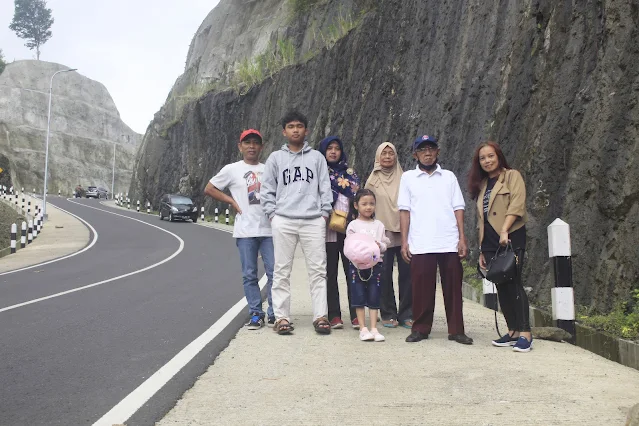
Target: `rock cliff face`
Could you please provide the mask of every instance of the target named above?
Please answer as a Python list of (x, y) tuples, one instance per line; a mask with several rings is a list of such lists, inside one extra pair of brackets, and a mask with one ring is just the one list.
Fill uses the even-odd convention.
[[(352, 164), (363, 177), (371, 171), (376, 146), (387, 139), (397, 144), (404, 168), (414, 167), (408, 144), (417, 134), (435, 134), (441, 139), (441, 164), (455, 172), (463, 186), (474, 149), (480, 141), (490, 138), (500, 142), (511, 165), (521, 171), (526, 181), (530, 218), (525, 283), (533, 288), (532, 296), (537, 304), (549, 303), (553, 272), (548, 257), (546, 227), (558, 216), (571, 225), (576, 302), (605, 309), (622, 300), (628, 300), (631, 289), (639, 287), (639, 252), (635, 243), (639, 238), (639, 169), (636, 165), (639, 135), (639, 9), (636, 2), (617, 0), (557, 2), (543, 0), (511, 2), (464, 0), (384, 0), (366, 13), (361, 24), (329, 50), (323, 50), (305, 63), (286, 68), (242, 96), (231, 90), (210, 94), (187, 106), (181, 119), (161, 135), (156, 129), (166, 123), (159, 121), (150, 126), (139, 154), (131, 191), (155, 201), (165, 191), (178, 191), (193, 195), (198, 202), (203, 202), (202, 191), (208, 179), (225, 164), (238, 159), (236, 140), (242, 128), (259, 127), (265, 136), (267, 153), (283, 144), (278, 120), (285, 111), (294, 107), (306, 113), (311, 121), (310, 142), (316, 145), (325, 135), (338, 134), (345, 140)], [(467, 199), (467, 230), (475, 258), (477, 254), (475, 204)], [(246, 2), (234, 1), (239, 9)]]
[[(111, 190), (113, 153), (115, 143), (116, 191), (126, 191), (130, 184), (136, 149), (141, 137), (122, 122), (113, 100), (104, 85), (75, 73), (59, 73), (54, 79), (49, 146), (49, 175), (48, 188), (50, 193), (57, 193), (58, 189), (67, 195), (77, 185), (99, 185)], [(40, 61), (18, 61), (8, 65), (0, 77), (0, 162), (10, 166), (2, 173), (9, 174), (15, 187), (24, 187), (26, 191), (42, 191), (43, 186), (48, 105), (49, 80), (56, 71), (69, 68), (62, 65)]]

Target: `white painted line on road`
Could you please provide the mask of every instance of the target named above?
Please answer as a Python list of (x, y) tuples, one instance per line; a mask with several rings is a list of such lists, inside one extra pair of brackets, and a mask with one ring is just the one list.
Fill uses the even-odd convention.
[(179, 241), (179, 248), (170, 256), (157, 263), (135, 271), (95, 283), (47, 296), (10, 306), (0, 309), (0, 313), (43, 301), (90, 288), (141, 273), (161, 265), (169, 261), (174, 258), (183, 251), (184, 245), (184, 241), (177, 235), (169, 231), (162, 228), (137, 219), (89, 206), (68, 200), (73, 203), (89, 208), (93, 209), (139, 222), (149, 226), (153, 227), (171, 235)]
[[(188, 345), (144, 382), (96, 422), (93, 426), (111, 426), (115, 424), (123, 424), (132, 416), (173, 377), (185, 366), (231, 323), (247, 306), (246, 299), (242, 298), (207, 330)], [(265, 274), (259, 282), (260, 290), (266, 285), (267, 278)]]
[(70, 258), (83, 253), (88, 250), (94, 246), (98, 239), (98, 234), (91, 224), (76, 215), (54, 205), (47, 203), (47, 207), (52, 207), (57, 209), (79, 220), (87, 226), (93, 233), (93, 239), (90, 244), (81, 250), (71, 254), (55, 259), (34, 265), (1, 273), (0, 272), (0, 276), (1, 276), (18, 272), (43, 266)]

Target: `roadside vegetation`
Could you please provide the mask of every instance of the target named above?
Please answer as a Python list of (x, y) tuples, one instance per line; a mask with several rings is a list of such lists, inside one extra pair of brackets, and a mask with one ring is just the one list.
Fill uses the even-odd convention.
[(5, 202), (3, 200), (0, 204), (0, 250), (10, 247), (10, 236), (11, 224), (16, 223), (18, 230), (18, 250), (19, 248), (19, 238), (21, 226), (21, 222), (26, 219)]
[(466, 259), (462, 261), (463, 269), (463, 281), (467, 283), (481, 293), (483, 290), (483, 284), (482, 279), (479, 274), (476, 268), (476, 263), (471, 263)]
[(632, 291), (632, 300), (629, 302), (619, 302), (612, 311), (606, 314), (601, 313), (592, 308), (581, 306), (577, 308), (576, 319), (579, 323), (586, 325), (595, 329), (609, 333), (615, 336), (633, 340), (639, 340), (639, 289)]

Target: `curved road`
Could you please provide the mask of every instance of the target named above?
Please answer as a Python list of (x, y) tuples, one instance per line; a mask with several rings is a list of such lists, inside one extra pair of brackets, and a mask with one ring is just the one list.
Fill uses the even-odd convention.
[[(0, 353), (0, 415), (2, 424), (56, 425), (91, 424), (101, 417), (209, 327), (242, 298), (241, 270), (233, 239), (229, 233), (188, 223), (160, 221), (157, 217), (106, 207), (93, 200), (66, 200), (53, 198), (52, 203), (84, 219), (94, 227), (98, 235), (96, 244), (85, 252), (65, 260), (18, 272), (0, 275), (0, 322), (2, 326)], [(131, 418), (128, 424), (151, 424), (162, 416), (205, 369), (238, 329), (243, 318), (237, 318), (227, 330), (210, 344)], [(102, 284), (43, 300), (39, 299), (96, 283)], [(161, 262), (172, 256), (169, 260), (143, 272), (135, 272)], [(131, 273), (123, 278), (107, 280)]]

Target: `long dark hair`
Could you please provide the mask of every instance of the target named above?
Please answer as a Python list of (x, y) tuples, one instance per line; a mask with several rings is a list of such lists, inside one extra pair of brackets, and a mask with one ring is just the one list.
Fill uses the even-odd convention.
[[(349, 222), (358, 218), (359, 214), (358, 210), (355, 207), (355, 203), (359, 203), (360, 199), (365, 196), (372, 196), (376, 200), (375, 194), (372, 190), (368, 189), (359, 189), (359, 190), (353, 199), (351, 200), (349, 208)], [(372, 218), (375, 219), (375, 215), (373, 214)]]
[(476, 200), (481, 190), (482, 181), (488, 177), (488, 173), (483, 170), (479, 161), (479, 153), (481, 149), (488, 146), (493, 148), (497, 156), (500, 168), (507, 169), (511, 169), (499, 145), (493, 141), (487, 141), (481, 143), (476, 149), (474, 153), (471, 168), (468, 177), (468, 190), (472, 199)]

